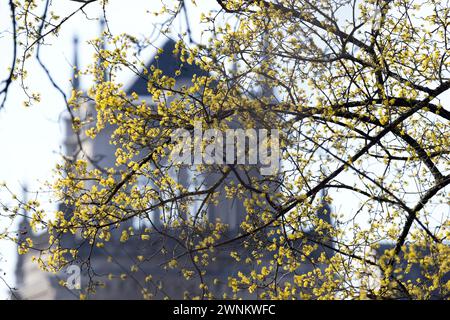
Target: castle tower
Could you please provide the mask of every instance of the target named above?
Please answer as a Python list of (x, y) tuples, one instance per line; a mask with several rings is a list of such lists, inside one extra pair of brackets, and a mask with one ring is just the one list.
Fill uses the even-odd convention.
[[(139, 238), (126, 243), (121, 243), (116, 239), (112, 239), (107, 249), (95, 248), (89, 253), (89, 246), (82, 246), (79, 257), (83, 258), (92, 253), (90, 263), (97, 273), (101, 275), (106, 275), (110, 273), (117, 275), (128, 271), (136, 256), (141, 255), (154, 258), (149, 263), (142, 266), (143, 272), (153, 275), (157, 278), (165, 278), (168, 284), (166, 288), (171, 291), (172, 297), (181, 298), (183, 291), (187, 289), (187, 284), (183, 282), (178, 273), (163, 270), (159, 267), (166, 262), (167, 257), (161, 254), (161, 242), (146, 242), (144, 247)], [(72, 120), (69, 114), (64, 119), (65, 124), (64, 153), (69, 159), (86, 156), (95, 161), (99, 167), (115, 167), (115, 147), (109, 143), (115, 127), (110, 125), (100, 132), (94, 140), (83, 136), (77, 137), (72, 128)], [(25, 279), (28, 275), (33, 274), (40, 277), (38, 282), (33, 282), (20, 280), (27, 293), (23, 296), (30, 299), (39, 298), (78, 298), (58, 284), (58, 276), (64, 279), (63, 274), (57, 276), (38, 271), (36, 264), (33, 264), (34, 270), (24, 266), (26, 260), (21, 260), (17, 269), (18, 278)], [(242, 199), (228, 199), (222, 191), (219, 196), (219, 202), (217, 206), (211, 205), (208, 209), (208, 216), (211, 221), (218, 219), (229, 225), (230, 233), (234, 235), (239, 232), (241, 223), (245, 217), (245, 211)], [(108, 287), (100, 290), (91, 298), (96, 299), (123, 299), (142, 298), (138, 282), (144, 283), (143, 278), (139, 278), (137, 282), (120, 280), (108, 282)], [(180, 67), (181, 62), (173, 52), (175, 41), (169, 38), (162, 46), (163, 52), (158, 59), (153, 58), (146, 67), (154, 66), (162, 70), (165, 75), (173, 76)], [(208, 277), (221, 279), (222, 283), (226, 286), (228, 276), (233, 274), (237, 269), (237, 264), (230, 256), (227, 248), (223, 248), (218, 254), (217, 262), (208, 267)], [(135, 77), (126, 91), (130, 95), (135, 91), (143, 100), (151, 101), (147, 88), (147, 80), (143, 77)], [(189, 86), (193, 75), (206, 75), (204, 71), (194, 65), (183, 65), (181, 73), (177, 78), (177, 84)], [(76, 36), (73, 41), (74, 47), (73, 59), (74, 69), (72, 83), (75, 90), (80, 90), (80, 80), (77, 76), (78, 62), (78, 40)], [(82, 119), (89, 117), (96, 117), (94, 104), (85, 103), (80, 109), (78, 116)], [(189, 172), (191, 168), (180, 171), (179, 182), (187, 187), (192, 183), (192, 177)], [(203, 173), (206, 187), (214, 185), (219, 177), (215, 174)], [(164, 239), (164, 245), (169, 253), (178, 247), (177, 243), (172, 243), (170, 239)], [(63, 239), (65, 247), (76, 247), (76, 240), (73, 236)], [(71, 215), (71, 208), (67, 208), (61, 203), (60, 210)], [(112, 264), (106, 262), (106, 256), (114, 257), (116, 263)], [(232, 181), (238, 183), (235, 175), (231, 175), (226, 183)], [(251, 168), (251, 174), (258, 175), (258, 167)], [(192, 291), (198, 290), (198, 285), (191, 281)], [(159, 217), (159, 212), (155, 211), (154, 215), (155, 219)], [(322, 212), (324, 219), (330, 214)], [(79, 151), (81, 145), (85, 153)], [(126, 228), (128, 224), (124, 223), (122, 228)], [(247, 267), (239, 265), (240, 270)], [(136, 275), (134, 277), (142, 277), (142, 274)], [(30, 256), (22, 258), (29, 260)], [(217, 290), (227, 290), (225, 287)], [(186, 260), (181, 263), (190, 263)]]
[[(62, 144), (63, 144), (63, 149), (62, 151), (64, 155), (73, 160), (76, 156), (79, 148), (78, 140), (73, 129), (72, 122), (72, 116), (76, 116), (74, 114), (70, 114), (68, 110), (65, 110), (63, 117), (63, 122), (64, 136)], [(79, 40), (76, 34), (73, 38), (73, 52), (72, 77), (71, 81), (74, 92), (80, 90), (80, 80), (78, 76), (79, 60)]]

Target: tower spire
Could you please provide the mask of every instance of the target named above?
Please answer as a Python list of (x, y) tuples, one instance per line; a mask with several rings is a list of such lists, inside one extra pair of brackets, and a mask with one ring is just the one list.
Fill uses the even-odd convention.
[[(31, 232), (31, 228), (29, 220), (28, 213), (25, 207), (22, 210), (22, 216), (18, 228), (18, 241), (19, 245), (24, 242), (26, 238), (32, 236)], [(19, 254), (17, 258), (15, 274), (16, 278), (16, 285), (20, 288), (22, 284), (23, 286), (25, 273), (24, 272), (24, 267), (25, 257)], [(26, 203), (28, 202), (27, 198), (28, 190), (26, 184), (22, 188), (22, 194), (23, 202)]]
[[(74, 131), (72, 125), (72, 118), (67, 110), (63, 118), (64, 129), (63, 148), (63, 152), (65, 156), (72, 157), (76, 154), (77, 146), (77, 139)], [(72, 87), (71, 90), (78, 91), (80, 90), (80, 80), (78, 75), (79, 67), (79, 40), (77, 35), (75, 34), (72, 40), (73, 49), (72, 64), (72, 76), (71, 83)]]
[(74, 35), (73, 40), (73, 68), (72, 81), (73, 89), (78, 91), (80, 87), (80, 83), (78, 75), (79, 65), (79, 55), (78, 57), (79, 51), (79, 40), (77, 35)]
[(317, 213), (318, 217), (319, 218), (326, 222), (330, 224), (332, 223), (331, 216), (331, 208), (327, 200), (327, 191), (326, 189), (322, 189), (320, 193), (320, 196), (321, 206)]

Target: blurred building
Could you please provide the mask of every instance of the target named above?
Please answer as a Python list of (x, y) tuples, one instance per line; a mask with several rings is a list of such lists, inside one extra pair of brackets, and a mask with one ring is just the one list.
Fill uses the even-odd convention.
[[(85, 288), (91, 279), (94, 284), (100, 281), (105, 283), (105, 287), (98, 286), (96, 294), (88, 297), (94, 299), (141, 299), (145, 276), (151, 274), (153, 288), (148, 291), (155, 298), (163, 298), (167, 296), (174, 298), (184, 298), (184, 291), (190, 291), (190, 297), (201, 294), (199, 277), (189, 281), (184, 280), (179, 270), (175, 271), (169, 268), (165, 270), (161, 267), (166, 264), (169, 257), (180, 255), (179, 265), (185, 265), (192, 269), (191, 257), (183, 254), (183, 249), (177, 241), (169, 237), (156, 237), (147, 242), (132, 238), (125, 243), (119, 241), (120, 231), (137, 222), (129, 221), (122, 225), (105, 248), (94, 248), (91, 252), (91, 247), (78, 237), (63, 238), (63, 245), (70, 247), (79, 247), (80, 261), (85, 260), (89, 261), (89, 272), (86, 264), (82, 264), (81, 287)], [(61, 280), (65, 281), (69, 276), (64, 270), (58, 274), (47, 273), (39, 270), (37, 264), (31, 261), (30, 256), (39, 254), (33, 251), (25, 255), (19, 255), (16, 272), (18, 295), (21, 299), (78, 299), (80, 291), (69, 289), (59, 284)], [(228, 276), (236, 276), (238, 271), (249, 271), (251, 267), (230, 257), (230, 251), (236, 251), (245, 258), (251, 249), (244, 248), (241, 241), (236, 241), (215, 251), (216, 261), (208, 266), (204, 281), (210, 285), (217, 279), (214, 288), (209, 287), (219, 298), (224, 293), (231, 294), (228, 284)], [(219, 199), (219, 205), (208, 208), (208, 215), (211, 220), (219, 219), (230, 227), (225, 240), (238, 234), (241, 223), (245, 217), (243, 202), (238, 199), (228, 199), (222, 190)], [(95, 139), (83, 141), (83, 147), (91, 159), (97, 160), (100, 167), (112, 167), (115, 162), (115, 146), (109, 143), (114, 127), (108, 125)], [(147, 65), (148, 69), (152, 65), (162, 70), (165, 75), (174, 76), (181, 63), (173, 53), (175, 42), (169, 38), (162, 47), (163, 52), (157, 60), (153, 58)], [(66, 133), (64, 144), (66, 155), (72, 156), (78, 148), (78, 139), (72, 130), (71, 120), (66, 117)], [(142, 99), (150, 101), (145, 77), (137, 77), (131, 80), (127, 90), (128, 95), (135, 91)], [(205, 73), (196, 66), (186, 64), (177, 78), (177, 85), (190, 84), (193, 74), (200, 75)], [(35, 245), (44, 247), (48, 244), (47, 234), (32, 235)], [(330, 208), (327, 203), (323, 203), (322, 211), (318, 212), (319, 217), (330, 223)], [(24, 239), (32, 234), (25, 218), (20, 225), (21, 234)], [(191, 182), (189, 174), (183, 172), (179, 175), (180, 183), (188, 186)], [(84, 116), (95, 116), (95, 107), (88, 105)], [(213, 173), (204, 180), (212, 184), (216, 181)], [(139, 271), (130, 273), (130, 266), (139, 264)], [(61, 204), (60, 210), (70, 215), (70, 209)], [(147, 260), (142, 263), (137, 262), (137, 256), (144, 256)], [(73, 83), (76, 90), (79, 85), (78, 79), (74, 76)], [(313, 267), (305, 264), (304, 271), (310, 271)], [(78, 66), (76, 48), (74, 66)], [(257, 298), (257, 292), (252, 295), (248, 294), (249, 298)], [(128, 278), (124, 281), (119, 278), (124, 274)], [(106, 279), (112, 274), (112, 280)], [(75, 49), (78, 41), (74, 41)], [(330, 254), (330, 250), (324, 249)]]

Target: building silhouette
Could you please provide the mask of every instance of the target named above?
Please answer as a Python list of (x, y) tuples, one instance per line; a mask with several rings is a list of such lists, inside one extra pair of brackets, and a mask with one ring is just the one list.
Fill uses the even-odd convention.
[[(96, 293), (87, 297), (93, 299), (142, 299), (145, 294), (150, 294), (149, 298), (191, 298), (202, 294), (199, 276), (186, 282), (178, 269), (162, 268), (170, 257), (182, 255), (179, 259), (179, 265), (190, 265), (190, 256), (183, 255), (183, 248), (170, 237), (156, 237), (147, 242), (133, 237), (125, 243), (119, 241), (120, 232), (128, 227), (147, 228), (148, 225), (139, 226), (139, 221), (129, 220), (114, 232), (112, 238), (104, 248), (94, 248), (91, 252), (91, 247), (76, 236), (64, 237), (61, 244), (68, 247), (79, 247), (79, 257), (81, 265), (81, 290), (92, 284), (96, 289)], [(16, 269), (17, 295), (20, 299), (78, 299), (82, 291), (61, 286), (60, 281), (65, 281), (69, 275), (63, 270), (57, 274), (40, 271), (36, 263), (31, 261), (30, 256), (35, 253), (31, 252), (24, 255), (19, 255)], [(218, 299), (226, 293), (229, 298), (233, 294), (228, 285), (228, 277), (237, 275), (238, 271), (247, 272), (252, 266), (237, 262), (230, 254), (233, 250), (246, 257), (249, 250), (243, 247), (242, 241), (235, 241), (215, 251), (216, 261), (207, 266), (203, 281), (209, 284), (216, 283), (210, 289)], [(230, 227), (224, 239), (231, 238), (238, 234), (241, 223), (245, 217), (244, 203), (238, 199), (228, 199), (221, 190), (218, 205), (209, 207), (208, 214), (211, 220), (219, 219)], [(108, 126), (92, 140), (82, 138), (84, 151), (102, 167), (113, 167), (115, 162), (115, 146), (109, 143), (114, 127)], [(175, 41), (167, 39), (157, 60), (153, 59), (147, 64), (147, 68), (153, 65), (162, 70), (165, 75), (174, 76), (181, 63), (173, 52)], [(79, 142), (73, 131), (70, 118), (66, 117), (64, 145), (65, 154), (70, 157), (76, 152)], [(49, 241), (46, 234), (32, 234), (25, 217), (19, 227), (22, 240), (31, 236), (35, 245), (45, 247)], [(128, 95), (135, 91), (142, 99), (148, 99), (147, 79), (138, 76), (131, 80), (127, 90)], [(201, 75), (205, 72), (196, 66), (185, 64), (177, 81), (178, 85), (188, 84), (194, 74)], [(322, 209), (317, 213), (321, 219), (331, 223), (330, 215), (331, 209), (327, 203), (323, 203)], [(138, 263), (137, 256), (152, 257), (140, 264), (137, 272), (130, 272), (130, 266)], [(179, 182), (187, 186), (191, 183), (188, 172), (180, 172)], [(95, 116), (95, 108), (87, 104), (84, 116)], [(78, 66), (77, 40), (74, 39), (74, 66)], [(213, 173), (205, 173), (207, 183), (213, 184), (216, 179)], [(71, 208), (62, 204), (58, 208), (70, 216)], [(152, 276), (151, 285), (144, 288), (145, 280), (148, 275)], [(77, 90), (80, 83), (75, 75), (72, 83)], [(302, 267), (304, 272), (310, 271), (313, 267), (306, 264)], [(81, 262), (89, 258), (89, 269)], [(248, 294), (248, 298), (257, 298), (257, 291), (253, 294)], [(156, 227), (159, 213), (154, 213)], [(327, 248), (323, 248), (330, 256), (333, 252)], [(169, 234), (178, 230), (166, 230)], [(121, 278), (125, 273), (126, 281)]]

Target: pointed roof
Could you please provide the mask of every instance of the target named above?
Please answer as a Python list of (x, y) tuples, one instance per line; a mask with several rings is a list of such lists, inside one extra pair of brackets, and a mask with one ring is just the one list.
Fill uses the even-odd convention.
[[(158, 59), (152, 58), (150, 62), (145, 66), (148, 70), (152, 65), (163, 71), (163, 74), (177, 79), (177, 81), (184, 80), (190, 81), (193, 75), (206, 75), (207, 73), (196, 65), (194, 64), (190, 65), (186, 63), (183, 64), (179, 58), (179, 55), (175, 55), (173, 52), (175, 48), (176, 42), (172, 39), (169, 38), (162, 47), (163, 52), (160, 54)], [(135, 92), (139, 95), (148, 95), (147, 86), (147, 81), (144, 76), (134, 79), (133, 84), (128, 88), (127, 93)], [(179, 69), (182, 63), (181, 72), (180, 76), (175, 76), (175, 72)]]
[(72, 80), (72, 85), (74, 90), (79, 90), (80, 88), (80, 82), (79, 78), (77, 74), (79, 70), (79, 61), (78, 57), (79, 45), (78, 46), (79, 41), (78, 37), (76, 34), (73, 38), (73, 61)]

